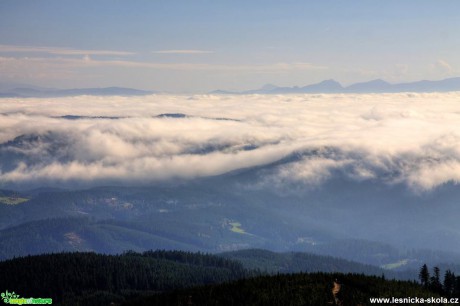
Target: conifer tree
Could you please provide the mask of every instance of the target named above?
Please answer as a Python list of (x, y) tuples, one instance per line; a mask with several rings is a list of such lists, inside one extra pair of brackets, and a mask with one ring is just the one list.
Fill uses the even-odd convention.
[(428, 268), (426, 264), (424, 264), (421, 268), (419, 273), (419, 277), (421, 284), (424, 288), (427, 288), (429, 284), (430, 276)]
[(456, 279), (455, 274), (453, 273), (449, 270), (448, 269), (445, 273), (443, 285), (443, 293), (447, 295), (448, 296), (452, 296), (452, 295), (454, 292), (455, 285)]
[(442, 286), (440, 279), (440, 271), (439, 267), (434, 267), (433, 270), (433, 275), (430, 279), (430, 286), (429, 284), (430, 289), (436, 292), (441, 294), (443, 289)]

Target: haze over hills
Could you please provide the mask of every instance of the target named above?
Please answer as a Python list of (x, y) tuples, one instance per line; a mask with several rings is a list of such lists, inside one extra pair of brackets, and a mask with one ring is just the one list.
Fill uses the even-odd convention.
[(388, 187), (371, 183), (355, 183), (345, 179), (332, 180), (320, 189), (283, 194), (269, 189), (248, 187), (274, 165), (187, 183), (167, 183), (141, 187), (100, 187), (80, 190), (42, 189), (27, 191), (1, 191), (0, 218), (0, 258), (64, 251), (94, 251), (104, 253), (118, 253), (129, 249), (140, 251), (151, 249), (177, 249), (193, 251), (219, 252), (249, 248), (261, 248), (277, 251), (307, 252), (338, 257), (392, 269), (417, 269), (424, 261), (433, 265), (456, 263), (460, 262), (460, 239), (455, 214), (459, 189), (455, 186), (448, 186), (433, 194), (423, 196), (409, 195), (402, 186)]
[[(460, 66), (460, 1), (268, 1), (87, 1), (1, 1), (0, 10), (0, 304), (49, 303), (68, 306), (136, 305), (267, 306), (369, 305), (384, 298), (460, 297)], [(432, 299), (430, 304), (454, 304)]]
[(332, 79), (323, 81), (319, 83), (308, 85), (301, 87), (296, 86), (292, 87), (280, 87), (270, 84), (266, 85), (259, 89), (237, 92), (219, 90), (211, 92), (217, 94), (281, 94), (316, 93), (387, 93), (410, 92), (435, 92), (460, 91), (460, 77), (455, 77), (437, 81), (431, 81), (425, 80), (406, 83), (398, 83), (392, 84), (380, 79), (373, 80), (366, 82), (352, 84), (346, 87), (344, 87), (338, 82)]
[(0, 84), (0, 97), (8, 97), (12, 98), (15, 97), (20, 98), (39, 97), (46, 98), (76, 96), (84, 95), (103, 96), (138, 96), (147, 95), (155, 93), (154, 91), (148, 91), (129, 88), (121, 87), (90, 88), (59, 89), (45, 88), (22, 84)]
[(346, 94), (314, 95), (155, 95), (124, 97), (91, 97), (36, 99), (4, 99), (0, 105), (0, 258), (63, 251), (95, 251), (103, 253), (118, 253), (126, 250), (169, 249), (216, 252), (255, 248), (281, 252), (304, 252), (333, 256), (394, 270), (417, 269), (424, 263), (457, 267), (460, 260), (460, 232), (458, 217), (460, 151), (458, 92), (422, 94), (396, 93), (377, 95)]
[[(387, 93), (410, 92), (437, 92), (460, 91), (460, 77), (455, 77), (437, 81), (431, 81), (425, 80), (406, 83), (389, 83), (381, 79), (377, 79), (360, 83), (355, 83), (345, 87), (333, 79), (325, 80), (321, 82), (300, 87), (296, 86), (292, 87), (281, 87), (271, 84), (267, 84), (258, 89), (239, 91), (213, 90), (210, 94), (291, 94), (314, 93)], [(24, 84), (10, 83), (4, 83), (0, 85), (0, 97), (19, 98), (44, 97), (48, 98), (53, 97), (63, 97), (84, 95), (105, 96), (139, 96), (157, 93), (159, 91), (150, 91), (121, 87), (87, 88), (61, 89), (45, 88)]]

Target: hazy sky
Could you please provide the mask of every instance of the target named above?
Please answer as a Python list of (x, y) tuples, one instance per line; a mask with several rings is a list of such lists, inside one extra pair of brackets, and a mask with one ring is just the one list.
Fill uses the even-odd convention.
[(379, 78), (392, 82), (410, 81), (424, 79), (440, 79), (460, 75), (460, 17), (460, 0), (428, 1), (423, 0), (347, 1), (238, 1), (171, 0), (165, 1), (39, 1), (1, 0), (0, 5), (0, 82), (17, 82), (57, 88), (111, 86), (121, 86), (177, 92), (201, 92), (216, 89), (251, 89), (270, 83), (282, 86), (304, 85), (332, 78), (345, 85), (355, 82)]

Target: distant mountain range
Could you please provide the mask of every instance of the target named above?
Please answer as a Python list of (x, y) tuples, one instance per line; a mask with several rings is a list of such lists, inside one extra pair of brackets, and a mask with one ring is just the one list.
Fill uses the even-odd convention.
[[(455, 77), (442, 80), (434, 81), (424, 80), (413, 82), (392, 84), (381, 79), (377, 79), (366, 82), (357, 83), (344, 87), (338, 82), (332, 79), (301, 87), (297, 86), (289, 87), (281, 87), (271, 84), (267, 84), (258, 89), (243, 91), (237, 91), (215, 90), (208, 93), (213, 94), (291, 94), (314, 93), (386, 93), (409, 92), (437, 92), (460, 91), (460, 77)], [(39, 87), (25, 84), (14, 84), (0, 83), (0, 98), (17, 98), (40, 97), (44, 98), (74, 96), (88, 95), (99, 96), (137, 96), (148, 95), (158, 93), (157, 91), (149, 91), (130, 88), (120, 87), (86, 88), (60, 89)]]
[(60, 89), (44, 88), (26, 85), (21, 87), (2, 86), (0, 83), (0, 97), (24, 98), (31, 97), (45, 97), (43, 98), (54, 97), (79, 96), (82, 95), (105, 96), (110, 96), (114, 95), (119, 96), (139, 96), (157, 93), (153, 91), (148, 91), (129, 88), (119, 87), (91, 88)]
[(270, 84), (265, 85), (259, 89), (237, 92), (218, 90), (211, 92), (213, 94), (283, 94), (306, 93), (386, 93), (409, 92), (437, 92), (460, 91), (460, 77), (456, 77), (437, 81), (431, 81), (425, 80), (414, 82), (392, 84), (380, 79), (373, 80), (361, 83), (356, 83), (346, 87), (343, 86), (338, 82), (332, 79), (323, 81), (315, 84), (308, 85), (301, 87), (296, 86), (292, 87), (280, 87)]

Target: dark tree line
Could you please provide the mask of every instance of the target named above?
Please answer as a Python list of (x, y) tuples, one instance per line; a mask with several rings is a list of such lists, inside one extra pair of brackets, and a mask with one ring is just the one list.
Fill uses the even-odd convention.
[(112, 301), (120, 301), (130, 296), (148, 293), (163, 292), (200, 285), (221, 283), (252, 276), (254, 274), (243, 268), (240, 263), (208, 254), (177, 251), (148, 251), (141, 254), (131, 251), (120, 255), (108, 255), (92, 253), (65, 253), (28, 256), (0, 262), (0, 292), (9, 291), (14, 291), (24, 297), (49, 297), (54, 299), (53, 304), (62, 305), (95, 305), (108, 304)]
[(425, 263), (421, 268), (419, 273), (419, 277), (421, 285), (425, 288), (446, 297), (460, 297), (460, 276), (456, 276), (452, 271), (448, 270), (445, 271), (443, 280), (441, 280), (441, 272), (439, 267), (434, 267), (431, 275), (428, 267)]
[(435, 267), (431, 273), (425, 264), (420, 271), (421, 285), (415, 282), (388, 280), (381, 277), (358, 274), (318, 273), (279, 274), (271, 276), (264, 276), (259, 272), (245, 269), (241, 263), (213, 255), (178, 251), (149, 251), (142, 253), (129, 251), (119, 255), (108, 255), (92, 253), (65, 253), (23, 257), (0, 262), (0, 292), (14, 291), (24, 297), (36, 297), (53, 298), (53, 304), (62, 305), (108, 305), (112, 302), (119, 303), (128, 300), (127, 305), (187, 305), (190, 295), (194, 305), (325, 305), (333, 300), (332, 291), (333, 282), (337, 279), (341, 282), (341, 299), (348, 305), (364, 304), (371, 297), (404, 297), (408, 296), (427, 297), (436, 296), (459, 297), (460, 278), (449, 270), (444, 273), (444, 280), (441, 280), (441, 270)]
[(333, 294), (334, 282), (340, 282), (340, 290), (337, 295), (341, 305), (369, 305), (370, 298), (383, 297), (390, 297), (403, 298), (410, 296), (424, 298), (440, 296), (415, 282), (409, 281), (386, 280), (382, 277), (359, 274), (319, 273), (296, 273), (294, 274), (280, 274), (242, 279), (228, 283), (196, 287), (136, 298), (124, 302), (122, 306), (148, 306), (153, 305), (170, 306), (184, 306), (189, 305), (212, 306), (218, 305), (223, 306), (260, 306), (264, 305), (297, 306), (337, 305)]

